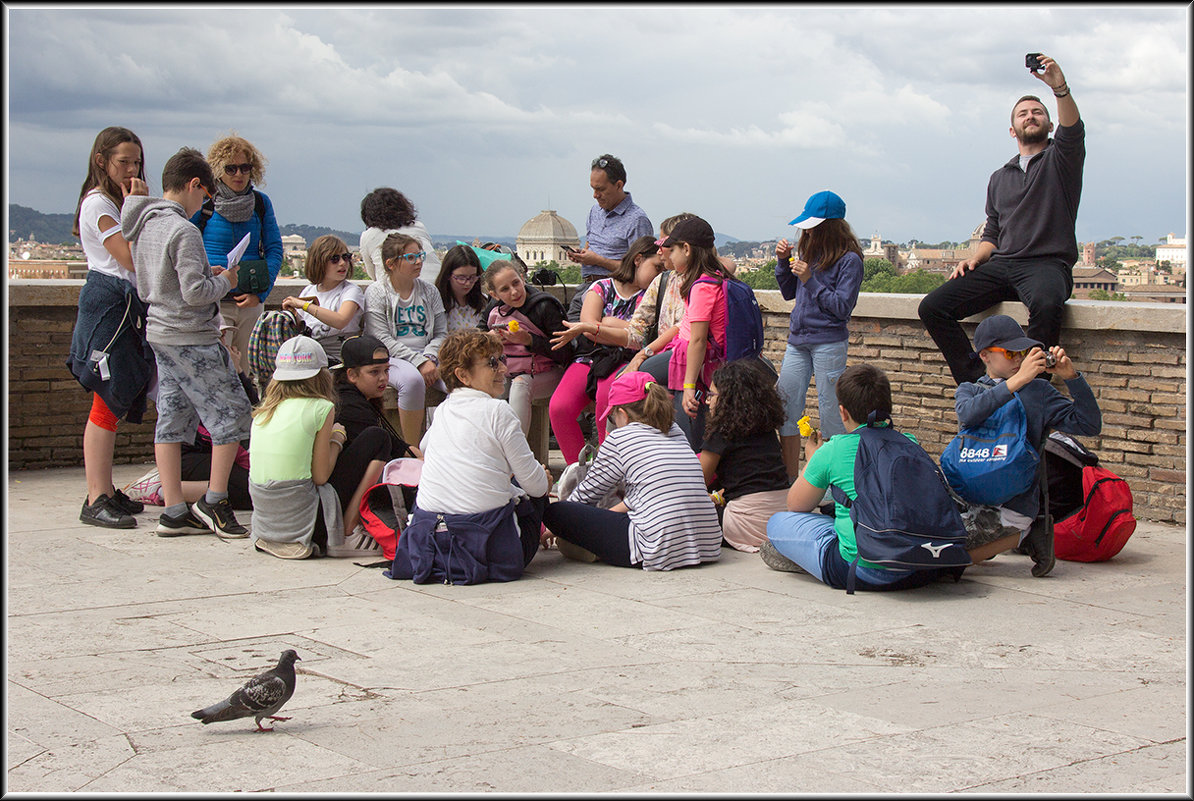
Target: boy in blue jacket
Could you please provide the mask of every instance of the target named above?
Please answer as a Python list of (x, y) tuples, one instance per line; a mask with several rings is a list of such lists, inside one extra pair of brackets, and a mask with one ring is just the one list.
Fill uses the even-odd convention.
[[(961, 429), (979, 425), (1018, 393), (1025, 410), (1028, 444), (1038, 449), (1048, 428), (1055, 429), (1069, 434), (1093, 436), (1101, 432), (1101, 413), (1090, 387), (1060, 345), (1047, 350), (1056, 362), (1050, 367), (1046, 367), (1046, 353), (1041, 342), (1027, 337), (1018, 323), (1008, 315), (994, 315), (983, 320), (975, 330), (974, 345), (987, 373), (975, 382), (962, 383), (957, 387), (955, 407)], [(1034, 482), (1029, 489), (998, 507), (1002, 524), (1017, 531), (975, 548), (969, 548), (975, 563), (1022, 544), (1033, 558), (1032, 576), (1047, 576), (1054, 564), (1052, 530), (1044, 526), (1032, 527), (1040, 508), (1039, 482)], [(1044, 373), (1054, 373), (1064, 380), (1072, 400), (1059, 393), (1047, 379), (1039, 377)]]

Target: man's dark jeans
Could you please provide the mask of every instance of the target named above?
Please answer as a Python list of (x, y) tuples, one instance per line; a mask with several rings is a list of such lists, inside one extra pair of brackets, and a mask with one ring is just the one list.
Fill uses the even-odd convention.
[(957, 383), (971, 382), (982, 376), (985, 370), (959, 321), (1003, 301), (1020, 301), (1029, 309), (1027, 335), (1042, 342), (1046, 348), (1059, 344), (1062, 310), (1073, 289), (1072, 267), (1060, 261), (992, 259), (962, 276), (948, 281), (924, 297), (919, 306), (920, 319), (944, 356)]

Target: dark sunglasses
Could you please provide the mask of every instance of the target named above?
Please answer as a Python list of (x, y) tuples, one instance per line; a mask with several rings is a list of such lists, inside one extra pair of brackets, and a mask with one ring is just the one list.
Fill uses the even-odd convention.
[(337, 264), (343, 261), (347, 264), (351, 264), (353, 259), (351, 252), (341, 254), (332, 254), (329, 258), (329, 262), (332, 264)]
[(610, 162), (609, 159), (603, 158), (597, 158), (592, 161), (591, 167), (595, 169), (599, 168), (603, 169), (609, 166)]
[(507, 356), (503, 354), (500, 356), (492, 356), (487, 359), (485, 363), (491, 370), (497, 370), (499, 364), (507, 364)]
[(224, 168), (225, 173), (229, 175), (234, 175), (238, 173), (249, 174), (252, 169), (252, 164), (248, 163), (243, 163), (241, 164), (227, 164)]

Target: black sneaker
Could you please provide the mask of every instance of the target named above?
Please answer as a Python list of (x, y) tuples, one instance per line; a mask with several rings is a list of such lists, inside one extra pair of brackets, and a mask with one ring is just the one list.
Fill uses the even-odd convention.
[(188, 505), (186, 512), (177, 516), (171, 516), (165, 513), (160, 514), (158, 525), (154, 532), (160, 537), (172, 537), (193, 534), (205, 534), (213, 532), (202, 519), (196, 516), (193, 509)]
[(214, 504), (209, 504), (205, 498), (200, 498), (194, 505), (194, 515), (203, 522), (222, 539), (236, 539), (247, 538), (249, 534), (248, 530), (238, 522), (228, 499), (224, 498)]
[(116, 505), (112, 498), (105, 494), (99, 496), (93, 504), (88, 504), (85, 497), (79, 518), (82, 523), (108, 528), (127, 529), (136, 527), (136, 521), (132, 516)]
[(1031, 573), (1033, 577), (1043, 577), (1049, 574), (1055, 566), (1054, 533), (1051, 521), (1039, 516), (1033, 523), (1024, 542), (1029, 555), (1033, 562)]
[(133, 500), (129, 497), (120, 489), (115, 489), (111, 499), (113, 505), (128, 515), (134, 515), (143, 512), (145, 507), (142, 502)]

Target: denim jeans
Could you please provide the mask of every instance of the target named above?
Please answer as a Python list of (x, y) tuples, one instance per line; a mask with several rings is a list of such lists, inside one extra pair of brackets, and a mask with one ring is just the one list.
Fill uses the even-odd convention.
[(815, 375), (822, 438), (845, 432), (838, 410), (838, 403), (836, 395), (836, 382), (846, 367), (848, 340), (838, 342), (803, 346), (787, 345), (777, 385), (785, 404), (785, 420), (780, 430), (781, 436), (799, 436), (797, 422), (805, 412), (805, 401), (810, 382)]
[[(772, 516), (767, 525), (767, 537), (779, 553), (794, 562), (819, 581), (838, 589), (845, 588), (849, 566), (841, 555), (833, 517), (816, 513), (781, 512)], [(857, 587), (864, 590), (883, 589), (898, 589), (919, 585), (936, 579), (936, 571), (915, 571), (899, 569), (873, 569), (860, 564), (856, 569)]]

